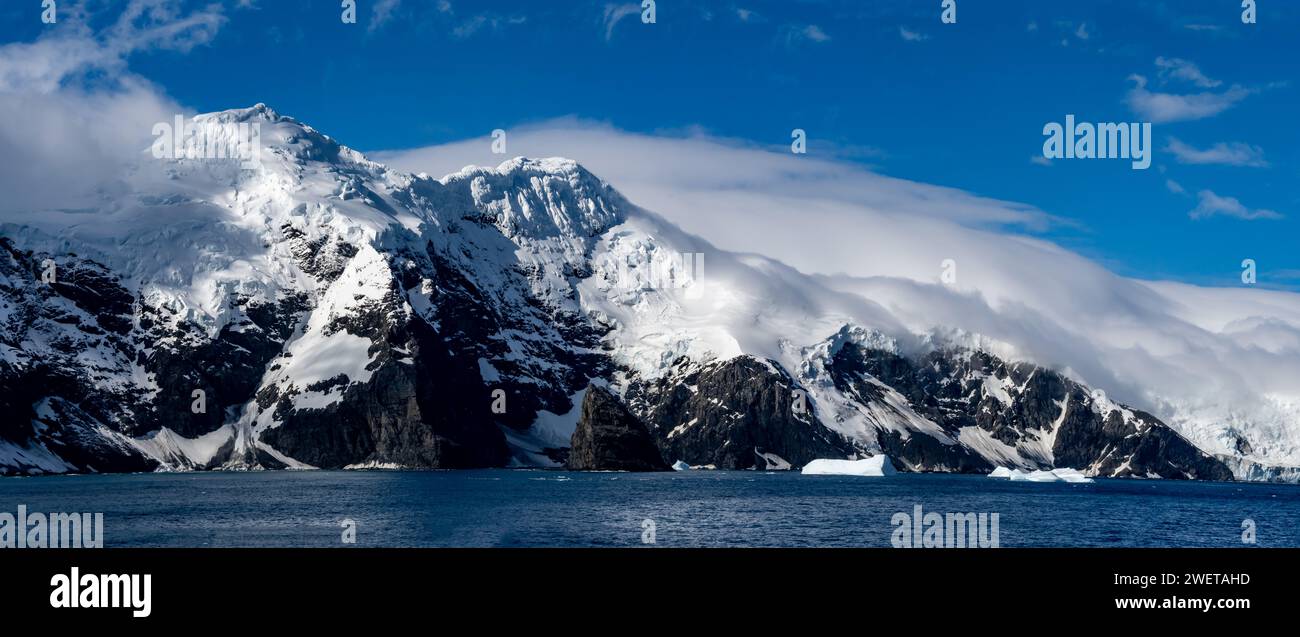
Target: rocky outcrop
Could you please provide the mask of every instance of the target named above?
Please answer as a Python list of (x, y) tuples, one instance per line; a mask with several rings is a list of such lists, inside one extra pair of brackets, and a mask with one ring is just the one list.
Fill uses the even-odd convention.
[(995, 464), (1027, 469), (1078, 468), (1090, 474), (1109, 477), (1155, 477), (1185, 479), (1232, 480), (1232, 471), (1222, 462), (1196, 447), (1153, 415), (1109, 401), (1102, 392), (1093, 391), (1053, 370), (1027, 363), (1008, 363), (984, 351), (941, 347), (912, 359), (887, 349), (848, 344), (837, 352), (832, 365), (837, 383), (868, 397), (883, 391), (875, 380), (904, 395), (914, 410), (936, 424), (958, 445), (942, 445), (932, 436), (916, 432), (906, 437), (894, 432), (881, 432), (880, 444), (884, 452), (915, 470), (987, 471)]
[[(178, 316), (175, 310), (142, 302), (139, 307), (139, 343), (146, 346), (138, 354), (138, 363), (160, 389), (153, 397), (151, 408), (143, 411), (128, 432), (132, 435), (142, 435), (165, 428), (187, 437), (196, 437), (217, 430), (229, 419), (229, 415), (253, 399), (266, 366), (281, 352), (310, 303), (305, 294), (286, 294), (274, 302), (238, 297), (230, 301), (238, 315), (210, 338), (201, 327)], [(203, 391), (203, 405), (201, 411), (194, 408), (195, 390)]]
[(381, 353), (373, 359), (374, 371), (366, 383), (349, 383), (345, 376), (328, 387), (305, 388), (341, 394), (338, 400), (323, 408), (293, 409), (295, 395), (279, 396), (280, 424), (263, 432), (261, 439), (274, 448), (302, 462), (321, 468), (339, 468), (354, 464), (379, 463), (415, 468), (457, 469), (504, 466), (509, 456), (504, 436), (491, 417), (489, 390), (479, 380), (474, 364), (449, 355), (437, 333), (422, 320), (380, 328), (386, 319), (375, 314), (368, 328), (356, 323), (349, 328), (363, 334), (376, 334)]
[(637, 384), (628, 393), (632, 404), (649, 425), (665, 457), (683, 460), (691, 465), (711, 465), (721, 469), (758, 469), (798, 467), (816, 458), (844, 458), (853, 454), (854, 446), (823, 425), (814, 416), (811, 402), (790, 376), (772, 363), (748, 356), (743, 356), (701, 366), (679, 357), (669, 374), (652, 382)]
[[(961, 426), (974, 425), (974, 419), (964, 410), (950, 404), (954, 398), (961, 396), (959, 388), (946, 384), (922, 385), (912, 382), (915, 369), (909, 360), (885, 351), (850, 344), (843, 347), (833, 356), (829, 367), (835, 388), (866, 407), (878, 406), (885, 411), (898, 409), (887, 399), (890, 391), (902, 394), (913, 411), (935, 422), (952, 435), (940, 437), (928, 432), (893, 429), (880, 429), (876, 441), (881, 452), (891, 457), (905, 470), (971, 473), (987, 473), (994, 468), (992, 463), (970, 448), (957, 442)], [(905, 422), (906, 418), (900, 417), (896, 419)]]
[(614, 395), (603, 387), (592, 385), (587, 389), (576, 428), (572, 436), (567, 466), (573, 470), (667, 471), (671, 468), (663, 459), (654, 441), (642, 422)]
[(0, 460), (0, 475), (52, 473), (79, 471), (148, 471), (159, 464), (135, 448), (122, 432), (138, 419), (138, 405), (145, 392), (115, 379), (114, 369), (128, 366), (137, 351), (130, 337), (133, 297), (105, 265), (74, 254), (53, 255), (22, 250), (8, 237), (0, 237), (0, 355)]

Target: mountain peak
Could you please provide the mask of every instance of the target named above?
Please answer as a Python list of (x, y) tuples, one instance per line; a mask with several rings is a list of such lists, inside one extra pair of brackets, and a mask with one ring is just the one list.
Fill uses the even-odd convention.
[(524, 156), (519, 156), (501, 163), (496, 169), (500, 172), (542, 172), (550, 174), (579, 175), (592, 175), (576, 161), (564, 157), (531, 158)]
[(459, 171), (445, 176), (440, 180), (445, 183), (459, 179), (471, 179), (477, 176), (493, 174), (498, 175), (545, 175), (555, 177), (563, 177), (572, 182), (585, 182), (602, 187), (609, 186), (573, 159), (559, 157), (533, 158), (523, 156), (518, 156), (502, 162), (495, 167), (474, 165), (467, 166)]
[(196, 114), (192, 119), (197, 122), (221, 123), (225, 124), (252, 123), (276, 123), (282, 121), (291, 122), (302, 126), (302, 124), (291, 118), (283, 116), (265, 104), (260, 102), (250, 107), (242, 108), (234, 108), (206, 113)]
[(258, 103), (250, 107), (230, 109), (194, 115), (189, 121), (192, 125), (205, 131), (204, 135), (213, 136), (229, 141), (251, 144), (260, 151), (271, 150), (284, 155), (293, 162), (316, 161), (335, 164), (358, 164), (373, 168), (379, 167), (358, 152), (343, 145), (309, 125), (291, 117), (282, 115), (264, 103)]
[(630, 205), (618, 191), (571, 159), (555, 157), (537, 159), (520, 156), (503, 162), (496, 167), (469, 166), (438, 181), (444, 185), (468, 184), (470, 193), (477, 206), (495, 217), (501, 230), (510, 237), (593, 236), (624, 220)]

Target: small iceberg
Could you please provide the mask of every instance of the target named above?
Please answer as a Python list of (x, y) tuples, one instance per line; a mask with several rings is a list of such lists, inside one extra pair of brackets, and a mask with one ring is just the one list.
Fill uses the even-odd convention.
[(679, 460), (672, 464), (672, 469), (676, 471), (684, 471), (691, 470), (690, 465), (681, 460)]
[(1018, 469), (1003, 467), (997, 467), (987, 476), (991, 478), (1005, 478), (1012, 481), (1047, 482), (1092, 483), (1095, 481), (1085, 476), (1077, 469), (1067, 468), (1060, 468), (1049, 470), (1039, 470), (1028, 472), (1024, 472)]
[(895, 469), (887, 456), (883, 455), (878, 455), (869, 458), (853, 460), (819, 459), (813, 460), (804, 466), (801, 473), (805, 475), (843, 475), (877, 477), (896, 474)]

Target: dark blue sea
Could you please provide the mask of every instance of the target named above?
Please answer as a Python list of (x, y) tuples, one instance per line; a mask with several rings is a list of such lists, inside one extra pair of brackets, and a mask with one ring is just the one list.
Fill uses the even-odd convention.
[[(791, 472), (699, 471), (652, 474), (562, 472), (542, 470), (485, 470), (475, 471), (224, 472), (0, 478), (0, 511), (16, 514), (18, 505), (42, 512), (103, 512), (105, 547), (344, 547), (342, 520), (355, 522), (355, 546), (394, 547), (613, 547), (642, 545), (650, 519), (656, 547), (889, 547), (895, 513), (913, 514), (917, 504), (927, 513), (998, 513), (1001, 547), (1300, 547), (1300, 487), (1289, 485), (1100, 479), (1092, 484), (1026, 483), (963, 475), (903, 474), (888, 477), (806, 476)], [(1255, 544), (1243, 542), (1244, 520), (1253, 521)]]

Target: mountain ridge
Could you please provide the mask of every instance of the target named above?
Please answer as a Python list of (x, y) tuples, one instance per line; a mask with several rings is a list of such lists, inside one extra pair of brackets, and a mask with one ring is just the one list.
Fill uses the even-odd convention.
[[(127, 196), (110, 201), (104, 215), (119, 224), (51, 223), (3, 223), (0, 241), (0, 387), (8, 422), (0, 430), (0, 471), (8, 473), (174, 469), (555, 466), (589, 383), (610, 384), (657, 438), (664, 461), (734, 468), (792, 467), (821, 454), (889, 453), (907, 470), (985, 471), (997, 460), (1026, 469), (1053, 466), (1058, 438), (1043, 453), (1045, 424), (1091, 409), (1070, 431), (1089, 432), (1061, 455), (1098, 475), (1231, 479), (1233, 472), (1154, 417), (1100, 399), (1057, 373), (1035, 365), (1023, 374), (1056, 373), (1067, 407), (1003, 387), (1016, 365), (988, 355), (975, 383), (969, 356), (947, 353), (929, 361), (966, 374), (961, 378), (926, 378), (900, 346), (930, 338), (907, 332), (870, 299), (835, 291), (769, 258), (725, 253), (630, 203), (612, 187), (571, 160), (513, 158), (494, 168), (470, 167), (438, 179), (390, 170), (307, 126), (262, 106), (200, 116), (200, 121), (264, 124), (262, 165), (250, 172), (216, 160), (141, 162)], [(702, 382), (716, 404), (681, 395)], [(1238, 474), (1268, 476), (1268, 471), (1233, 459)], [(805, 392), (806, 412), (792, 413), (795, 390)], [(1153, 442), (1118, 451), (1129, 434)], [(42, 284), (43, 264), (55, 263), (54, 283)], [(1017, 417), (989, 415), (999, 406)], [(946, 395), (955, 382), (966, 393)]]

